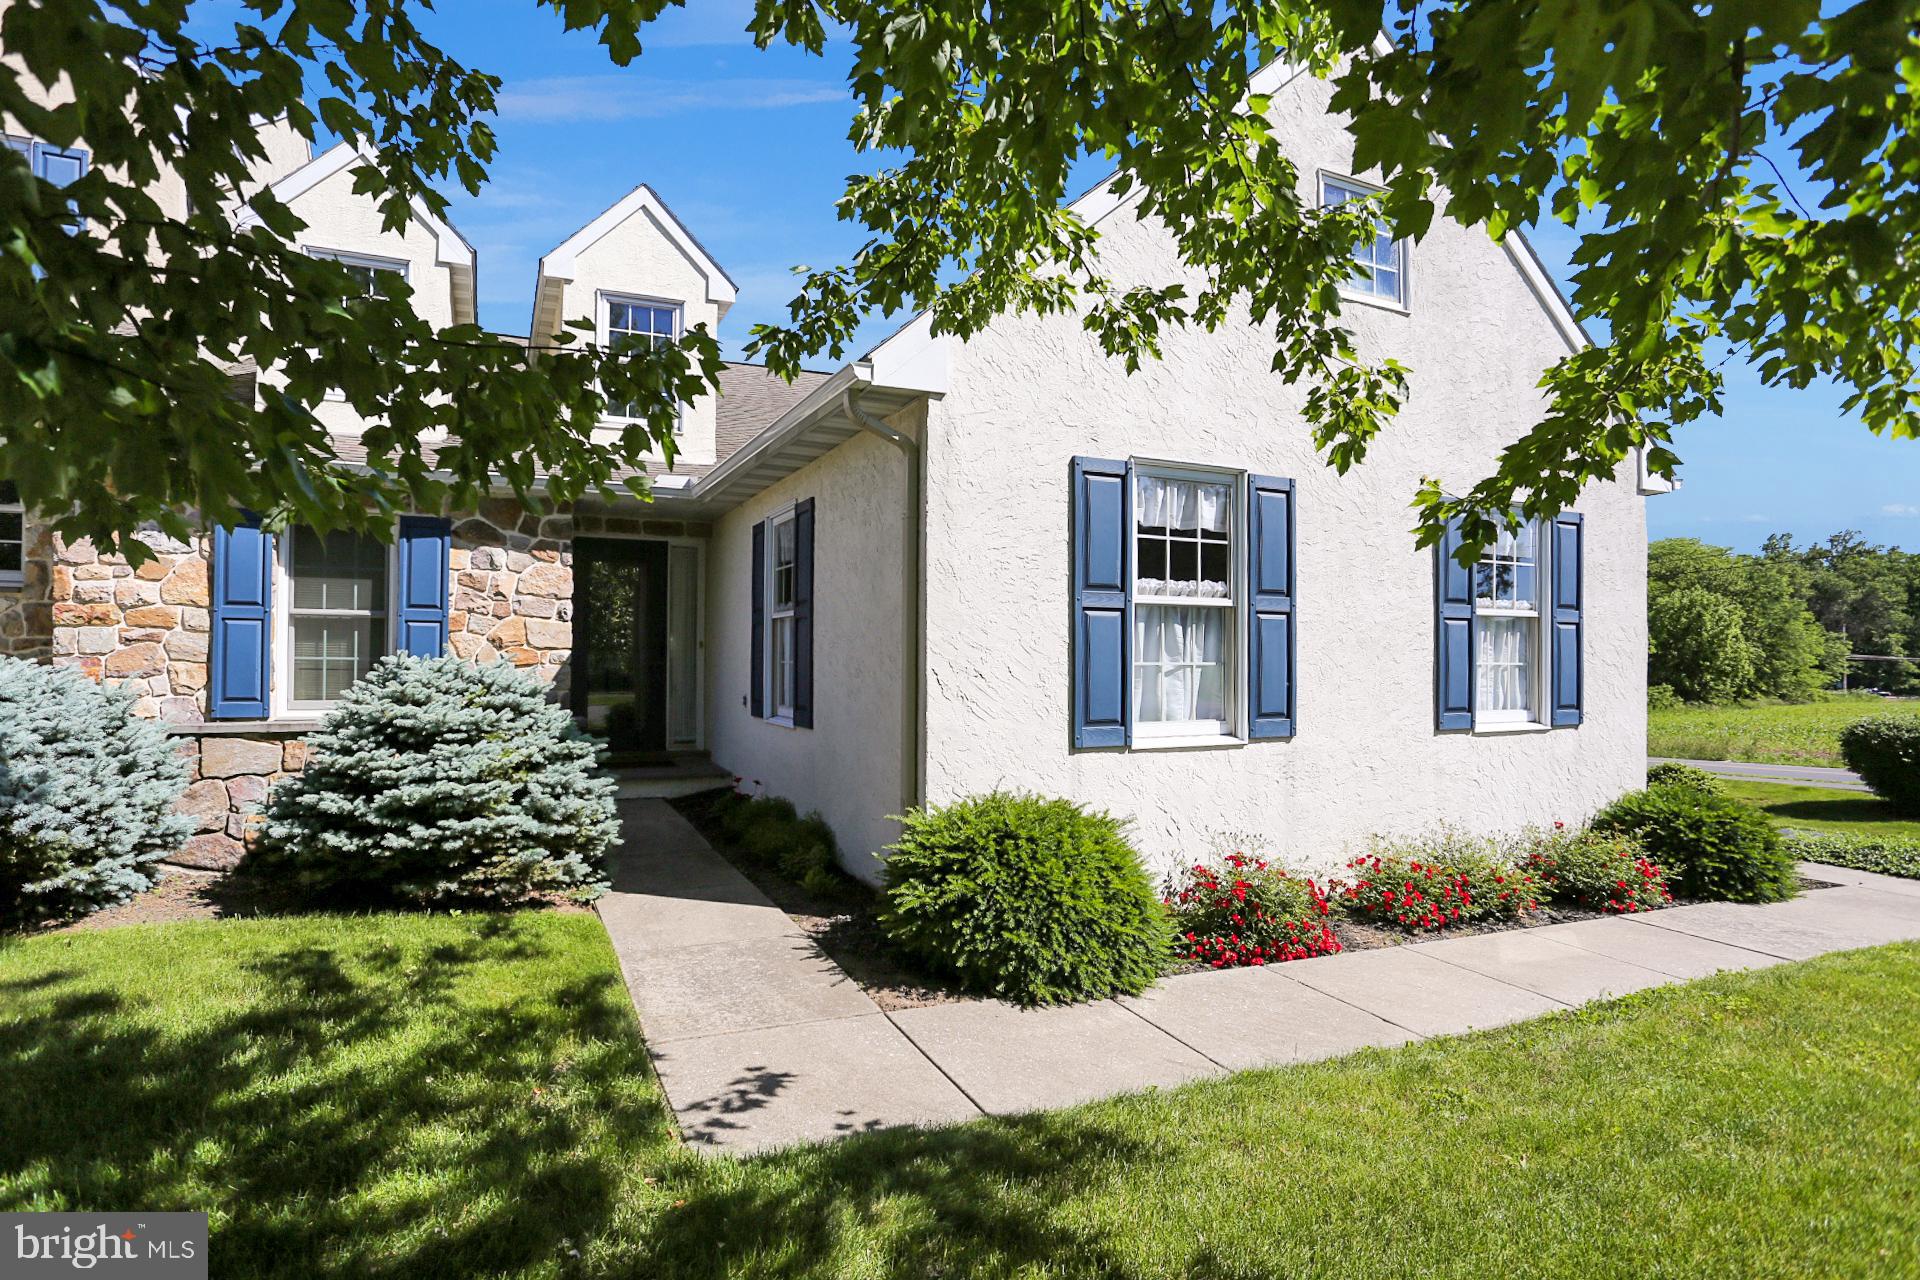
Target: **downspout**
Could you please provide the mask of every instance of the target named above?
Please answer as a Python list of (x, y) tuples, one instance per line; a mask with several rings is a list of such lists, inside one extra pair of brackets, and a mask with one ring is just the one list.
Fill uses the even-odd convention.
[(913, 438), (862, 410), (851, 387), (842, 393), (843, 408), (852, 422), (894, 445), (905, 457), (907, 477), (905, 504), (906, 536), (901, 537), (902, 631), (901, 781), (903, 797), (902, 811), (918, 806), (922, 802), (920, 768), (920, 711), (922, 599), (920, 582), (925, 523), (921, 509), (921, 451)]

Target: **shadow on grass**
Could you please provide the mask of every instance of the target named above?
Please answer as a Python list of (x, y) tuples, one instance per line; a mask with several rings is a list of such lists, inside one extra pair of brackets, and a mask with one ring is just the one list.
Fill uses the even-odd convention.
[(633, 1174), (628, 1156), (665, 1147), (668, 1132), (617, 974), (580, 968), (499, 997), (490, 988), (519, 966), (543, 966), (548, 944), (510, 917), (487, 919), (449, 941), (402, 947), (384, 942), (376, 924), (322, 945), (294, 945), (241, 959), (248, 998), (172, 1027), (151, 1016), (126, 982), (108, 984), (68, 969), (16, 983), (0, 1025), (0, 1073), (9, 1095), (0, 1117), (0, 1208), (212, 1210), (214, 1274), (331, 1276), (507, 1274), (564, 1255), (567, 1243), (604, 1233)]
[(1825, 823), (1843, 823), (1857, 825), (1865, 835), (1876, 825), (1910, 823), (1916, 821), (1900, 814), (1886, 801), (1873, 796), (1835, 792), (1832, 799), (1826, 798), (1768, 802), (1752, 802), (1769, 814), (1786, 822)]

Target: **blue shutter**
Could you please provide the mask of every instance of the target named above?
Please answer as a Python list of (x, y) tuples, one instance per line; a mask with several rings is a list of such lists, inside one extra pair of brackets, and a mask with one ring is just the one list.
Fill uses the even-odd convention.
[(792, 718), (796, 727), (812, 728), (814, 721), (814, 591), (815, 499), (809, 498), (796, 504), (794, 520), (795, 530), (794, 601), (794, 701)]
[(398, 528), (396, 598), (399, 612), (392, 651), (422, 657), (438, 657), (445, 651), (448, 634), (448, 604), (450, 573), (450, 522), (439, 517), (401, 516)]
[(1471, 571), (1459, 563), (1455, 556), (1462, 543), (1460, 523), (1456, 520), (1449, 523), (1445, 535), (1436, 546), (1436, 731), (1441, 732), (1463, 732), (1472, 730), (1475, 687), (1474, 622), (1474, 597)]
[(1077, 748), (1108, 748), (1128, 745), (1129, 637), (1129, 465), (1125, 462), (1076, 456), (1071, 467), (1071, 537), (1073, 608), (1072, 663), (1073, 741)]
[(751, 672), (748, 709), (753, 717), (764, 718), (766, 646), (765, 623), (766, 586), (766, 521), (753, 525), (751, 541), (751, 585), (752, 597), (750, 611), (751, 626), (750, 649)]
[(217, 719), (265, 718), (269, 715), (271, 667), (271, 601), (274, 555), (272, 534), (253, 525), (232, 529), (213, 530), (208, 699), (210, 717)]
[(1254, 475), (1248, 477), (1248, 734), (1251, 739), (1289, 738), (1295, 733), (1295, 494), (1293, 480)]
[(1583, 719), (1583, 609), (1582, 517), (1577, 513), (1564, 513), (1555, 517), (1551, 524), (1552, 624), (1552, 681), (1551, 724), (1555, 727), (1579, 726)]

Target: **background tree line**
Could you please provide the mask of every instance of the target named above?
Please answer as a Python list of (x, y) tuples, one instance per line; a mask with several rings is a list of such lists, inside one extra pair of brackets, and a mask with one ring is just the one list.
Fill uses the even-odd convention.
[(1920, 664), (1849, 661), (1848, 654), (1920, 656), (1920, 554), (1868, 543), (1857, 531), (1846, 530), (1800, 549), (1785, 533), (1769, 536), (1759, 554), (1741, 554), (1691, 538), (1664, 538), (1649, 545), (1649, 681), (1688, 701), (1719, 702), (1765, 697), (1797, 700), (1840, 685), (1844, 676), (1853, 687), (1878, 687), (1902, 694), (1920, 694)]

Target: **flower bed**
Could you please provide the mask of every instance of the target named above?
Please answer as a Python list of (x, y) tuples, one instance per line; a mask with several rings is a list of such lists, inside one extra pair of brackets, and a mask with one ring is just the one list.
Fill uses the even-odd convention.
[(1377, 841), (1373, 850), (1347, 862), (1348, 880), (1334, 882), (1335, 898), (1343, 912), (1356, 919), (1391, 925), (1415, 932), (1431, 932), (1459, 925), (1495, 920), (1515, 920), (1537, 910), (1544, 895), (1539, 875), (1505, 857), (1497, 843), (1444, 830), (1433, 836), (1405, 844)]
[(1163, 899), (1174, 924), (1176, 957), (1187, 962), (1217, 968), (1257, 966), (1336, 953), (1343, 949), (1329, 921), (1332, 905), (1314, 880), (1295, 877), (1267, 862), (1236, 852), (1225, 855), (1218, 865), (1195, 863), (1167, 883)]

